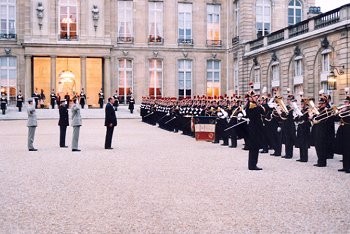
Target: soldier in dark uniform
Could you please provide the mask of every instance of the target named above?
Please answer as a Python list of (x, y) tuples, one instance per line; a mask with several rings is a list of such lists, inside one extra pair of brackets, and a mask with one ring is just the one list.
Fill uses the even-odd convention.
[(119, 99), (118, 90), (116, 90), (114, 95), (113, 96), (114, 100), (114, 104), (113, 105), (116, 112), (118, 109), (119, 103)]
[(17, 96), (17, 102), (16, 107), (18, 107), (19, 111), (20, 113), (23, 106), (24, 98), (25, 97), (21, 94), (21, 90), (20, 90)]
[(301, 111), (303, 115), (302, 116), (298, 116), (294, 119), (297, 125), (297, 133), (296, 137), (295, 146), (297, 148), (299, 148), (300, 152), (300, 159), (299, 159), (295, 161), (303, 162), (307, 162), (308, 160), (308, 150), (310, 147), (310, 132), (311, 124), (309, 120), (308, 108), (305, 102), (305, 99), (301, 99)]
[(67, 148), (66, 144), (65, 146), (66, 132), (67, 126), (69, 126), (69, 119), (68, 110), (65, 104), (66, 99), (62, 99), (59, 108), (59, 120), (58, 124), (60, 127), (60, 143), (59, 143), (61, 148)]
[(35, 108), (36, 109), (37, 109), (39, 105), (40, 93), (39, 95), (38, 91), (36, 87), (35, 90), (33, 94), (32, 95), (32, 99), (33, 97), (35, 104), (34, 102)]
[(56, 103), (58, 107), (60, 104), (61, 97), (59, 93), (57, 93), (56, 96)]
[(68, 91), (64, 97), (65, 101), (66, 99), (66, 108), (69, 108), (70, 102), (70, 94), (69, 96)]
[(131, 115), (133, 112), (134, 108), (135, 100), (132, 94), (129, 99), (129, 107), (128, 110), (129, 108)]
[(98, 94), (99, 98), (98, 102), (101, 109), (102, 107), (103, 109), (104, 98), (104, 94), (102, 88)]
[(84, 107), (86, 103), (86, 97), (87, 99), (85, 92), (84, 93), (84, 88), (82, 88), (80, 95), (80, 104), (82, 109), (84, 109)]
[(45, 90), (41, 89), (41, 92), (39, 96), (40, 104), (40, 108), (43, 109), (45, 105), (44, 103), (46, 99), (46, 97), (44, 93), (44, 91)]
[(2, 95), (0, 99), (0, 103), (3, 116), (4, 114), (5, 116), (5, 114), (7, 107), (8, 101), (6, 96), (5, 93), (2, 93)]
[(295, 100), (294, 95), (289, 94), (287, 98), (287, 105), (286, 105), (288, 112), (288, 114), (286, 114), (286, 120), (283, 121), (282, 129), (282, 133), (285, 145), (285, 156), (281, 156), (283, 157), (281, 158), (290, 159), (293, 157), (293, 148), (295, 141), (296, 133), (294, 120), (293, 111), (291, 107), (290, 108), (291, 102)]
[(263, 132), (263, 123), (261, 119), (261, 115), (264, 115), (264, 108), (257, 103), (258, 95), (253, 92), (255, 91), (249, 91), (247, 95), (248, 97), (248, 101), (246, 107), (246, 115), (249, 119), (248, 130), (248, 139), (245, 146), (249, 149), (248, 170), (262, 170), (262, 168), (257, 167), (259, 151), (263, 146), (263, 139), (265, 136)]
[(343, 157), (343, 168), (338, 170), (339, 171), (343, 172), (350, 173), (350, 143), (349, 145), (350, 139), (350, 96), (347, 96), (345, 100), (344, 101), (344, 106), (339, 111), (339, 116), (337, 120), (341, 121), (340, 122), (340, 125), (337, 131), (336, 137), (337, 147), (337, 153), (342, 155)]
[(50, 95), (50, 104), (52, 108), (53, 110), (56, 104), (56, 98), (57, 100), (56, 95), (54, 89), (52, 89), (52, 91)]

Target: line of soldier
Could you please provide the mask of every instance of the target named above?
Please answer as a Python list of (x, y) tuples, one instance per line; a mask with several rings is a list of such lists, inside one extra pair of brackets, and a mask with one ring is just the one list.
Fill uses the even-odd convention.
[[(321, 167), (327, 167), (327, 159), (333, 159), (334, 153), (343, 155), (343, 168), (338, 170), (350, 173), (350, 127), (350, 97), (347, 92), (343, 107), (337, 108), (330, 106), (330, 99), (328, 95), (320, 94), (317, 108), (312, 99), (301, 97), (300, 108), (294, 95), (289, 93), (285, 105), (282, 97), (277, 95), (259, 95), (250, 90), (244, 99), (239, 96), (212, 98), (205, 96), (179, 100), (175, 98), (168, 98), (156, 99), (143, 96), (140, 113), (143, 122), (153, 125), (158, 124), (160, 128), (174, 132), (182, 131), (184, 135), (194, 136), (191, 118), (195, 116), (213, 116), (217, 117), (214, 143), (218, 143), (222, 140), (222, 145), (236, 148), (238, 139), (243, 139), (245, 144), (244, 150), (250, 150), (251, 142), (256, 142), (258, 151), (255, 150), (252, 157), (256, 158), (249, 167), (258, 170), (256, 153), (268, 153), (270, 148), (275, 151), (270, 156), (278, 157), (282, 155), (282, 144), (285, 144), (285, 155), (281, 158), (290, 159), (294, 157), (294, 147), (299, 149), (300, 158), (296, 161), (303, 162), (308, 162), (308, 150), (311, 146), (315, 146), (318, 159), (314, 166)], [(258, 114), (250, 116), (250, 122), (247, 112), (253, 113), (256, 107)], [(335, 121), (340, 121), (340, 125), (335, 135)], [(254, 126), (257, 122), (261, 122), (261, 126)], [(255, 132), (260, 128), (261, 132)], [(251, 129), (253, 125), (256, 129)]]

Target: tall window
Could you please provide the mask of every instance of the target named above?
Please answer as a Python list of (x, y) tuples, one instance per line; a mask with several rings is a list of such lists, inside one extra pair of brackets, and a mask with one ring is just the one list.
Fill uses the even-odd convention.
[(149, 62), (149, 96), (152, 97), (157, 98), (161, 98), (162, 96), (163, 75), (163, 64), (162, 60), (156, 59), (150, 59)]
[(288, 25), (293, 25), (302, 21), (302, 5), (301, 1), (297, 0), (291, 0), (288, 5)]
[(298, 59), (296, 60), (295, 61), (295, 76), (302, 76), (302, 59)]
[(118, 42), (133, 42), (133, 1), (121, 1), (119, 0), (118, 3)]
[(330, 62), (329, 57), (330, 57), (329, 55), (331, 54), (327, 53), (326, 54), (322, 54), (322, 72), (325, 73), (330, 71)]
[(235, 35), (234, 33), (235, 36), (239, 36), (239, 27), (240, 19), (239, 10), (240, 12), (239, 5), (239, 1), (237, 0), (235, 3), (234, 11), (235, 25), (234, 31)]
[(192, 35), (192, 4), (180, 3), (179, 2), (178, 9), (178, 43), (181, 44), (193, 44)]
[(280, 79), (279, 68), (279, 64), (275, 64), (277, 65), (272, 65), (272, 87), (279, 87), (280, 85)]
[(217, 60), (208, 60), (207, 63), (207, 96), (212, 96), (210, 97), (219, 96), (220, 94), (220, 78), (221, 62)]
[(148, 41), (154, 43), (162, 43), (163, 41), (163, 2), (149, 2), (149, 36)]
[(178, 63), (178, 76), (179, 98), (182, 98), (191, 97), (192, 77), (192, 61), (190, 60), (179, 60)]
[(69, 40), (74, 39), (78, 39), (78, 16), (77, 11), (78, 13), (77, 4), (77, 0), (60, 0), (59, 3), (59, 12), (60, 18), (59, 16), (60, 35), (60, 39), (65, 39)]
[(16, 0), (1, 0), (0, 4), (1, 12), (1, 33), (0, 37), (2, 38), (11, 39), (15, 39), (16, 37)]
[(207, 45), (212, 46), (221, 46), (220, 26), (220, 11), (221, 5), (215, 4), (217, 5), (209, 4), (207, 6)]
[(328, 93), (332, 92), (327, 89), (327, 83), (328, 77), (330, 70), (330, 53), (326, 51), (324, 52), (322, 52), (322, 65), (321, 82), (321, 89), (323, 89), (325, 93), (330, 94)]
[(0, 57), (0, 79), (1, 93), (5, 93), (7, 97), (8, 100), (14, 101), (16, 97), (17, 77), (17, 64), (16, 57)]
[(257, 38), (267, 35), (271, 32), (271, 1), (269, 0), (257, 0), (256, 5), (256, 22)]
[(238, 59), (234, 59), (234, 89), (235, 94), (238, 94), (239, 92), (239, 68)]
[(119, 59), (118, 67), (119, 91), (119, 99), (121, 103), (126, 103), (132, 92), (133, 84), (133, 61), (130, 59)]

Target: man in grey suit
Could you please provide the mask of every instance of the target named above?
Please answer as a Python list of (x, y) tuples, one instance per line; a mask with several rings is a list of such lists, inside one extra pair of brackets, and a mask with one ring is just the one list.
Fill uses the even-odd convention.
[(37, 119), (36, 112), (35, 108), (33, 104), (33, 98), (29, 98), (28, 101), (28, 105), (27, 109), (28, 119), (27, 125), (28, 129), (28, 150), (31, 151), (36, 151), (38, 150), (34, 148), (33, 144), (34, 140), (35, 132), (37, 125)]
[(72, 147), (72, 151), (74, 152), (78, 152), (82, 150), (78, 149), (78, 145), (80, 126), (82, 125), (82, 121), (80, 113), (79, 99), (76, 99), (74, 104), (71, 110), (72, 116), (72, 124), (71, 124), (73, 128)]

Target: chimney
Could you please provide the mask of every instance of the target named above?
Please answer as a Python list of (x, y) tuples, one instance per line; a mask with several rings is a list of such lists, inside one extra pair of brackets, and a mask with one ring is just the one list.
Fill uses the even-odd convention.
[(309, 10), (307, 14), (309, 19), (310, 18), (311, 18), (320, 14), (322, 14), (321, 9), (321, 7), (314, 6), (310, 6), (312, 7), (309, 7)]

